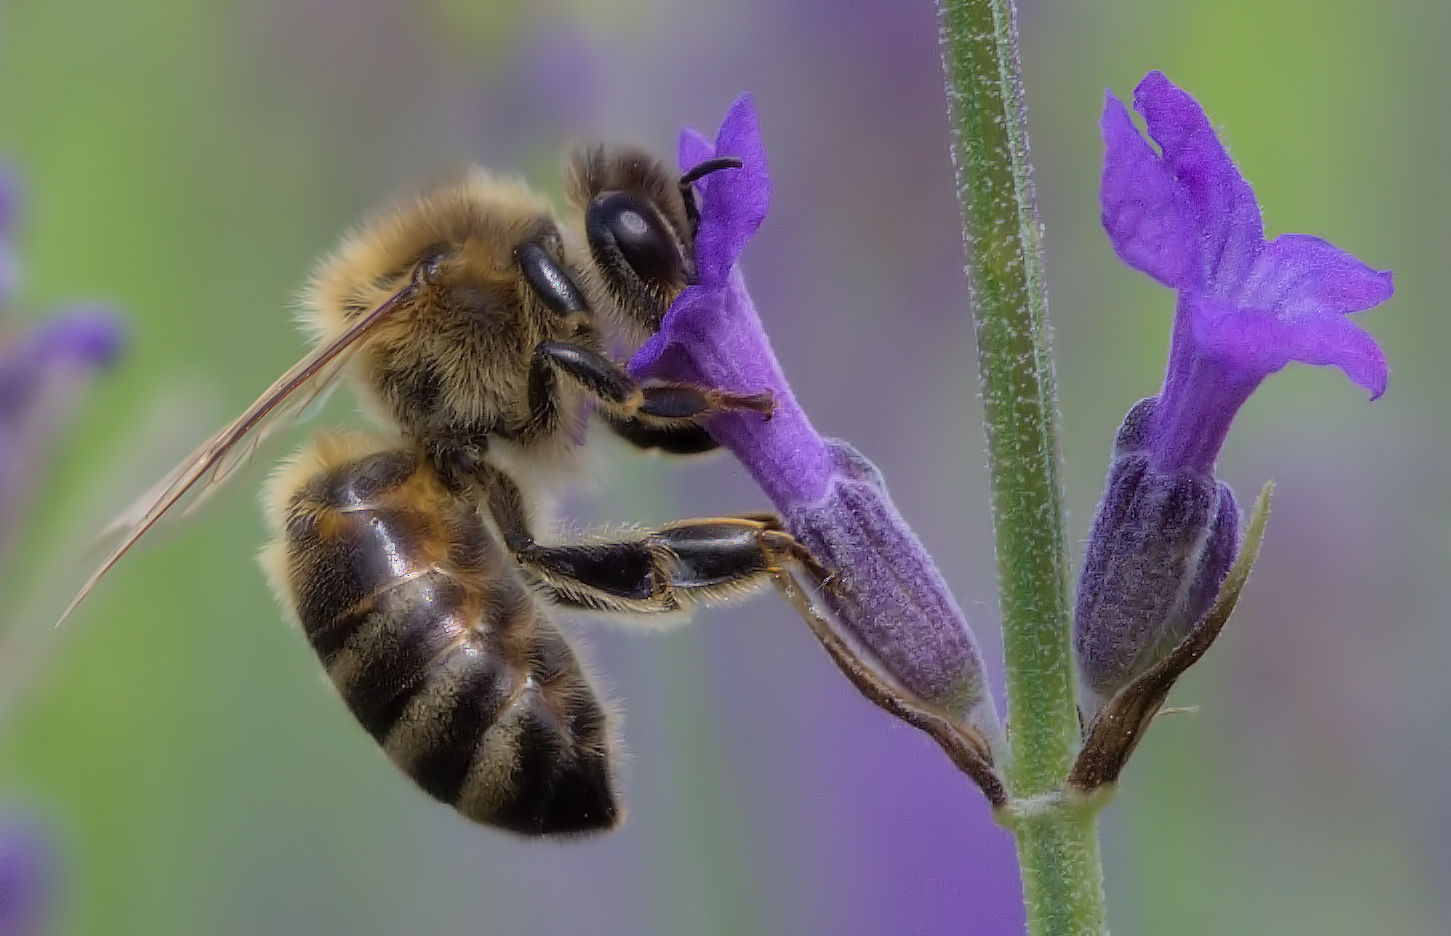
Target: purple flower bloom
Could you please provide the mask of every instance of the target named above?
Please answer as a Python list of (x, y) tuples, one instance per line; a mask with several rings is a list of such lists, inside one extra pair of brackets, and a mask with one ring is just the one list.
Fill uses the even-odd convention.
[(55, 876), (54, 857), (44, 832), (35, 822), (12, 816), (0, 820), (0, 936), (36, 936), (46, 930), (46, 922), (52, 903)]
[(1135, 406), (1118, 434), (1106, 493), (1095, 520), (1078, 592), (1075, 639), (1090, 710), (1177, 644), (1210, 605), (1237, 552), (1238, 512), (1229, 488), (1213, 479), (1214, 464), (1235, 413), (1264, 378), (1292, 361), (1337, 366), (1375, 398), (1384, 392), (1388, 375), (1384, 357), (1373, 339), (1345, 317), (1388, 300), (1393, 291), (1391, 272), (1373, 270), (1349, 254), (1315, 236), (1288, 234), (1265, 241), (1258, 202), (1221, 144), (1198, 103), (1155, 71), (1138, 84), (1133, 102), (1162, 151), (1154, 152), (1119, 99), (1107, 94), (1101, 126), (1106, 149), (1101, 188), (1102, 222), (1120, 259), (1178, 292), (1167, 373), (1160, 394)]
[(74, 309), (35, 327), (21, 339), (8, 343), (0, 334), (0, 561), (17, 533), (31, 495), (31, 485), (59, 427), (65, 422), (88, 373), (114, 359), (121, 342), (119, 323), (109, 313), (94, 309)]
[[(111, 313), (94, 307), (75, 307), (19, 336), (8, 334), (0, 323), (0, 563), (17, 533), (31, 495), (30, 487), (57, 430), (63, 425), (89, 372), (113, 360), (121, 345), (120, 325)], [(17, 190), (7, 169), (0, 167), (0, 305), (8, 294), (14, 279), (11, 236), (16, 223)]]
[(682, 171), (716, 155), (737, 156), (745, 163), (741, 169), (714, 173), (698, 181), (701, 220), (696, 243), (700, 282), (687, 288), (666, 313), (661, 329), (634, 355), (629, 368), (635, 376), (690, 381), (740, 393), (773, 392), (776, 408), (769, 421), (755, 414), (724, 414), (710, 420), (710, 433), (742, 462), (782, 514), (788, 529), (837, 575), (826, 602), (841, 628), (902, 688), (996, 737), (999, 731), (981, 657), (961, 611), (920, 542), (897, 513), (876, 470), (848, 445), (819, 435), (797, 403), (781, 373), (736, 261), (762, 222), (769, 206), (770, 181), (756, 114), (747, 95), (730, 108), (713, 145), (693, 130), (682, 132), (678, 153)]
[[(16, 335), (0, 320), (0, 571), (32, 499), (32, 486), (55, 435), (63, 425), (87, 377), (95, 369), (112, 361), (121, 347), (120, 323), (108, 311), (78, 306)], [(54, 900), (56, 861), (44, 826), (17, 815), (0, 816), (0, 936), (29, 936), (48, 931)], [(35, 636), (0, 626), (0, 661), (6, 665), (0, 701), (0, 723), (20, 686), (37, 674), (27, 641)], [(17, 218), (18, 191), (9, 169), (0, 164), (0, 309), (6, 304), (16, 279), (12, 238)], [(45, 636), (55, 633), (46, 623)]]
[(1198, 103), (1157, 71), (1140, 82), (1133, 101), (1163, 153), (1156, 154), (1134, 125), (1126, 107), (1109, 93), (1101, 123), (1106, 149), (1101, 189), (1103, 225), (1123, 261), (1179, 292), (1169, 365), (1150, 433), (1154, 459), (1161, 469), (1190, 465), (1211, 470), (1234, 413), (1264, 377), (1292, 361), (1339, 366), (1350, 379), (1377, 397), (1386, 390), (1387, 364), (1375, 340), (1345, 317), (1384, 302), (1393, 292), (1391, 272), (1374, 270), (1339, 248), (1309, 235), (1287, 234), (1265, 242), (1258, 202), (1221, 144)]

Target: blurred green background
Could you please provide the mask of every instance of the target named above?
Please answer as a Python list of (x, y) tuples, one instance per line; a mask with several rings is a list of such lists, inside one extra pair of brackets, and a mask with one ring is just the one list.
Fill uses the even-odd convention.
[[(932, 4), (660, 0), (518, 4), (480, 0), (231, 0), (227, 2), (27, 0), (0, 5), (0, 148), (26, 183), (25, 284), (7, 328), (80, 295), (114, 300), (131, 324), (123, 365), (97, 382), (36, 503), (28, 553), (6, 581), (11, 628), (49, 627), (20, 609), (55, 604), (47, 571), (91, 523), (251, 398), (304, 350), (289, 321), (292, 298), (317, 255), (369, 206), (418, 180), (471, 161), (516, 168), (555, 194), (558, 149), (571, 139), (629, 138), (668, 154), (683, 123), (710, 130), (740, 90), (755, 92), (776, 184), (772, 214), (743, 263), (782, 362), (808, 413), (874, 459), (960, 597), (990, 658), (1000, 658), (984, 462)], [(1116, 261), (1097, 223), (1098, 115), (1105, 86), (1126, 97), (1146, 70), (1160, 67), (1205, 104), (1264, 204), (1268, 232), (1309, 231), (1397, 273), (1397, 298), (1361, 319), (1388, 352), (1391, 390), (1373, 406), (1339, 374), (1299, 365), (1269, 380), (1236, 421), (1220, 469), (1246, 503), (1268, 477), (1280, 485), (1265, 552), (1233, 625), (1172, 699), (1199, 712), (1162, 721), (1133, 762), (1104, 826), (1110, 910), (1116, 934), (1451, 932), (1451, 741), (1446, 366), (1434, 360), (1451, 342), (1433, 275), (1445, 262), (1449, 6), (1422, 2), (1120, 3), (1029, 2), (1021, 12), (1022, 53), (1051, 284), (1072, 536), (1086, 535), (1118, 418), (1161, 379), (1173, 297)], [(251, 558), (264, 534), (245, 492), (123, 564), (70, 624), (0, 740), (3, 808), (41, 817), (61, 856), (56, 932), (85, 934), (416, 933), (1002, 933), (1021, 925), (1010, 843), (934, 748), (859, 700), (774, 597), (698, 614), (689, 627), (644, 638), (591, 622), (578, 628), (625, 719), (628, 824), (586, 844), (530, 844), (468, 825), (411, 789), (334, 699), (303, 640), (284, 625)], [(603, 440), (595, 489), (573, 512), (584, 520), (655, 522), (692, 514), (762, 509), (764, 500), (726, 458), (681, 467), (647, 460)]]

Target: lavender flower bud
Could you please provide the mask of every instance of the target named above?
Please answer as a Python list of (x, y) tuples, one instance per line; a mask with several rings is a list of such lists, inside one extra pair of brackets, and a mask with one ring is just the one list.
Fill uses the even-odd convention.
[(832, 589), (824, 593), (824, 601), (840, 625), (904, 690), (976, 725), (996, 727), (997, 721), (986, 686), (984, 665), (962, 614), (930, 556), (894, 508), (878, 470), (852, 447), (838, 440), (826, 439), (835, 466), (826, 496), (817, 504), (795, 506), (785, 513), (786, 528), (826, 566), (838, 571)]
[(1074, 637), (1084, 694), (1083, 709), (1089, 717), (1119, 689), (1164, 657), (1210, 607), (1237, 553), (1238, 511), (1231, 490), (1208, 471), (1194, 466), (1162, 467), (1154, 457), (1147, 430), (1152, 424), (1158, 400), (1152, 397), (1134, 406), (1118, 432), (1106, 490), (1093, 524), (1077, 597)]

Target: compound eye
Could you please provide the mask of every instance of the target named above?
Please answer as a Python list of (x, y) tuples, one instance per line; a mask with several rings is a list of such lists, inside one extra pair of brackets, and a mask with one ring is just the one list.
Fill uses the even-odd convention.
[(592, 202), (587, 212), (587, 229), (592, 242), (604, 236), (612, 242), (623, 260), (642, 281), (653, 284), (684, 285), (685, 273), (677, 241), (657, 213), (639, 200), (623, 192), (604, 192)]

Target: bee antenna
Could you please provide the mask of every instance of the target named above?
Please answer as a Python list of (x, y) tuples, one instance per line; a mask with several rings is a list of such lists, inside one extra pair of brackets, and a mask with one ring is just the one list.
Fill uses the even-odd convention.
[(690, 185), (707, 175), (725, 169), (738, 169), (743, 167), (743, 162), (739, 157), (717, 157), (703, 161), (683, 174), (679, 180), (682, 187)]
[(693, 184), (705, 176), (724, 169), (741, 169), (744, 164), (740, 158), (727, 156), (707, 159), (684, 173), (679, 180), (679, 187), (684, 204), (691, 239), (693, 240), (699, 226), (699, 210), (695, 198)]

